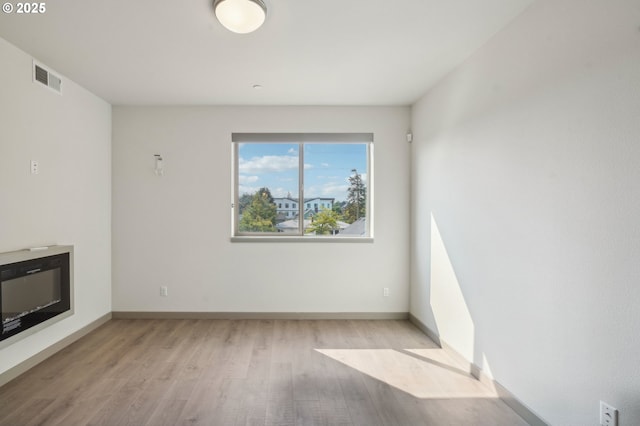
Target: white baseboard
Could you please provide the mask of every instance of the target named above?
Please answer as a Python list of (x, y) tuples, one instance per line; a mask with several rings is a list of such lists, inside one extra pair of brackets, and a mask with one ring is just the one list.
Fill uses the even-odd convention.
[(0, 374), (0, 386), (4, 385), (48, 358), (81, 338), (97, 328), (107, 322), (112, 318), (112, 314), (108, 313), (99, 318), (77, 331), (59, 341), (17, 365)]
[(273, 320), (277, 319), (292, 320), (407, 320), (410, 315), (406, 312), (345, 312), (327, 313), (321, 312), (317, 313), (309, 312), (156, 312), (134, 311), (113, 311), (113, 319), (233, 319), (237, 320), (242, 319), (262, 319)]
[(423, 323), (409, 312), (409, 321), (424, 333), (443, 349), (461, 365), (463, 365), (468, 372), (482, 383), (494, 388), (499, 398), (528, 423), (532, 426), (548, 426), (548, 423), (544, 421), (507, 389), (484, 372), (480, 367), (469, 361), (453, 348), (440, 338), (438, 334)]

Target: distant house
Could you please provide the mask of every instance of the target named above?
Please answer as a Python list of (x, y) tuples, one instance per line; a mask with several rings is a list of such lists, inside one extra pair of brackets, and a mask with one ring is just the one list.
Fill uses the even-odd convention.
[(310, 210), (317, 213), (324, 209), (333, 210), (333, 204), (336, 200), (333, 198), (311, 198), (309, 199), (305, 199), (304, 203), (304, 207), (305, 211)]
[[(289, 197), (283, 198), (274, 198), (274, 202), (276, 206), (278, 217), (287, 219), (291, 218), (295, 218), (298, 216), (300, 207), (298, 199)], [(304, 212), (304, 218), (307, 219), (312, 215), (318, 213), (324, 209), (332, 210), (336, 198), (309, 198), (304, 200), (303, 206)]]
[[(275, 224), (278, 232), (287, 233), (298, 233), (299, 229), (299, 223), (298, 219), (294, 219), (290, 220), (287, 220), (283, 222)], [(311, 225), (311, 220), (305, 220), (303, 225), (305, 230)]]
[(297, 216), (299, 210), (298, 201), (299, 200), (291, 198), (285, 197), (287, 198), (274, 198), (274, 203), (276, 204), (277, 214), (280, 216), (287, 218), (293, 218)]

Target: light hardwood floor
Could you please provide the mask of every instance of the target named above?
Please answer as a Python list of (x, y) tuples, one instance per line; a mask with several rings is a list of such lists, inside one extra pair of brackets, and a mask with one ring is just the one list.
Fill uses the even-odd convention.
[(418, 426), (422, 425), (507, 426), (527, 425), (522, 419), (496, 397), (495, 393), (465, 372), (427, 337), (407, 321), (287, 320), (112, 320), (6, 385), (0, 388), (0, 425), (136, 425), (214, 425), (229, 426), (261, 425)]

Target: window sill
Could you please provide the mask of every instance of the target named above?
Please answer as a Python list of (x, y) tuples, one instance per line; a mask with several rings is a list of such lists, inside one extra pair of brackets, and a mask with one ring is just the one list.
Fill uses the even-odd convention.
[(288, 243), (292, 242), (317, 243), (374, 243), (374, 237), (334, 237), (330, 236), (324, 237), (315, 237), (309, 236), (305, 237), (299, 236), (232, 236), (230, 240), (235, 243), (236, 242), (269, 242)]

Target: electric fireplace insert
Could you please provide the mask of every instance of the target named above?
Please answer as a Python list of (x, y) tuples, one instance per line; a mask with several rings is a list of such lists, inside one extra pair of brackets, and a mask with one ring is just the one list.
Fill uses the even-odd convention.
[(26, 250), (0, 254), (0, 316), (1, 320), (0, 343), (13, 336), (19, 335), (32, 328), (40, 328), (54, 318), (61, 319), (73, 313), (72, 292), (72, 263), (73, 250), (72, 246), (51, 246), (53, 247)]

